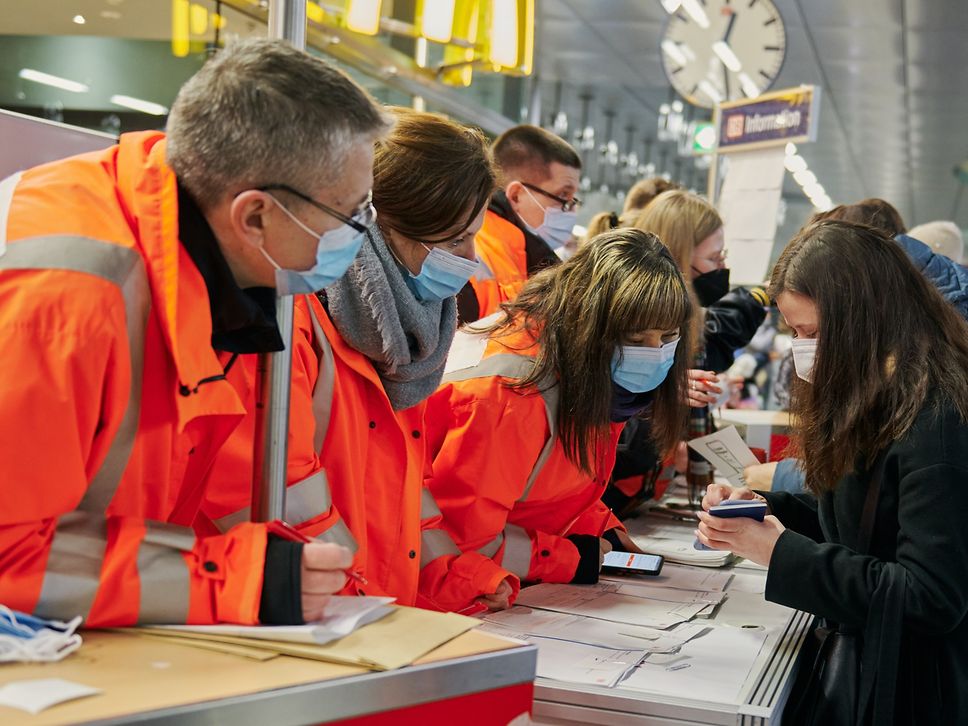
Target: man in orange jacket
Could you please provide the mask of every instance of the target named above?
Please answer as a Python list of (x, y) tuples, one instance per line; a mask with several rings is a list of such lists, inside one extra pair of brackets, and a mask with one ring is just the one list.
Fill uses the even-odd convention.
[(499, 174), (499, 189), (493, 196), (482, 228), (475, 240), (482, 269), (457, 296), (460, 321), (465, 324), (486, 317), (496, 311), (501, 303), (515, 298), (527, 279), (537, 271), (560, 261), (555, 251), (569, 240), (575, 221), (582, 160), (568, 143), (553, 133), (532, 125), (519, 125), (503, 133), (492, 145), (492, 151)]
[(0, 385), (0, 603), (60, 620), (82, 614), (90, 627), (155, 622), (297, 623), (319, 617), (329, 594), (342, 589), (352, 554), (334, 543), (299, 544), (271, 536), (266, 524), (240, 523), (220, 535), (199, 511), (212, 459), (244, 414), (251, 385), (237, 356), (282, 349), (283, 343), (275, 322), (275, 293), (314, 292), (341, 275), (352, 261), (371, 213), (372, 144), (389, 126), (376, 103), (344, 74), (280, 41), (253, 40), (230, 46), (202, 68), (180, 91), (169, 118), (168, 135), (152, 132), (124, 135), (117, 146), (28, 170), (0, 182), (0, 332), (5, 374)]

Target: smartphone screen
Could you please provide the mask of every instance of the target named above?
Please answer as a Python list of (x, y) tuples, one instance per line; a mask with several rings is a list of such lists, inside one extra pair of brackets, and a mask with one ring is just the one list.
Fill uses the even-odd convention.
[(617, 569), (633, 573), (655, 575), (659, 574), (663, 563), (663, 557), (655, 555), (613, 551), (604, 555), (603, 568)]

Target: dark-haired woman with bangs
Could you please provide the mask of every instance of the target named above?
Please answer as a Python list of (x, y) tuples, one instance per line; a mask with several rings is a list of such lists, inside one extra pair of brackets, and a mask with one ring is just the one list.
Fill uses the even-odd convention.
[(784, 724), (968, 724), (968, 388), (968, 325), (912, 265), (902, 249), (881, 231), (862, 225), (826, 220), (805, 229), (786, 247), (773, 273), (771, 294), (795, 334), (794, 360), (797, 377), (792, 393), (792, 411), (800, 426), (799, 447), (808, 489), (816, 496), (754, 492), (714, 484), (703, 501), (705, 509), (725, 499), (764, 498), (773, 514), (760, 523), (750, 519), (721, 519), (702, 513), (699, 538), (713, 548), (727, 549), (769, 567), (766, 599), (818, 615), (860, 642), (858, 712), (845, 716), (836, 699), (847, 696), (848, 672), (825, 694), (821, 692), (822, 672), (805, 664), (807, 674), (792, 696)]
[[(487, 556), (504, 569), (510, 581), (591, 583), (597, 581), (602, 556), (611, 546), (636, 551), (620, 523), (599, 500), (614, 463), (619, 433), (627, 420), (651, 406), (652, 430), (660, 450), (676, 444), (685, 415), (681, 403), (688, 357), (691, 303), (683, 278), (667, 249), (652, 235), (625, 228), (598, 236), (583, 246), (573, 258), (532, 278), (515, 300), (502, 306), (502, 311), (457, 334), (442, 387), (428, 401), (428, 445), (433, 461), (429, 486), (443, 512), (443, 523), (464, 553)], [(461, 599), (466, 603), (494, 590), (494, 582), (483, 577), (467, 582)], [(509, 604), (485, 597), (479, 602), (493, 608)]]

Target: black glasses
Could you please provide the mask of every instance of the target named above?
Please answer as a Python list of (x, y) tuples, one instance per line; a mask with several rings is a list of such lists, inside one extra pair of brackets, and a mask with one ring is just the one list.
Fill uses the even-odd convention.
[(377, 215), (376, 210), (372, 203), (372, 189), (366, 199), (357, 211), (350, 217), (343, 214), (284, 184), (271, 184), (258, 187), (257, 191), (264, 191), (281, 190), (294, 195), (361, 233), (365, 233), (374, 222)]
[(524, 182), (520, 182), (523, 186), (530, 190), (541, 194), (555, 201), (561, 205), (562, 211), (567, 212), (573, 211), (582, 205), (582, 200), (575, 196), (570, 200), (561, 197), (546, 191), (537, 186)]

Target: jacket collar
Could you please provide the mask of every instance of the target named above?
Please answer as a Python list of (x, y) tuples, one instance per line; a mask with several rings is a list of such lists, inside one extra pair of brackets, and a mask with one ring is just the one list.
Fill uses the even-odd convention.
[(116, 158), (117, 187), (145, 261), (155, 313), (175, 368), (180, 394), (176, 396), (180, 429), (194, 417), (213, 413), (244, 413), (244, 407), (231, 385), (221, 381), (219, 385), (199, 383), (223, 373), (223, 367), (211, 345), (212, 323), (204, 280), (178, 239), (177, 187), (174, 173), (165, 163), (165, 135), (160, 132), (142, 132), (121, 135)]

